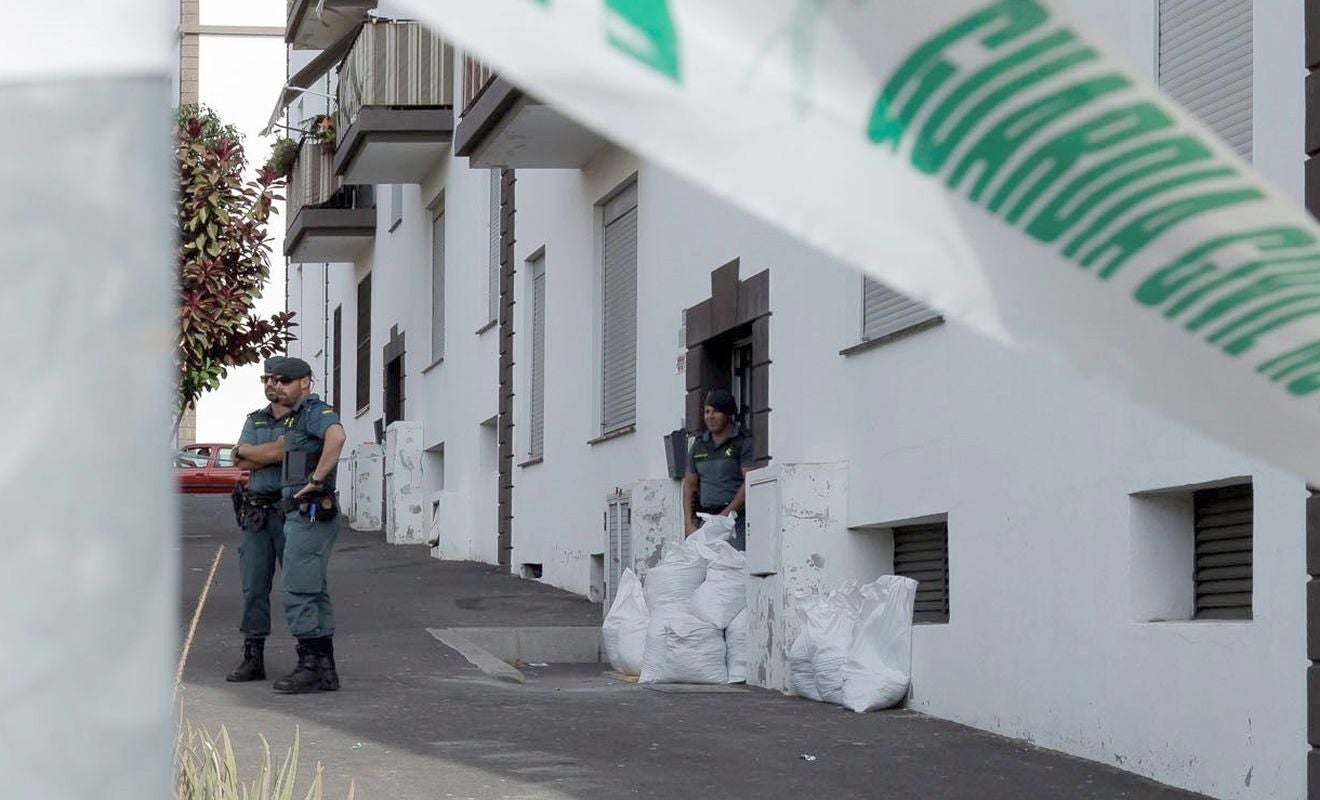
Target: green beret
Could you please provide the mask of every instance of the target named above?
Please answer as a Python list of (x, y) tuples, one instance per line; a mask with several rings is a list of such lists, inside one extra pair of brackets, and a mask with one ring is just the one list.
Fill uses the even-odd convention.
[(311, 366), (304, 360), (297, 358), (282, 356), (276, 356), (266, 359), (264, 367), (266, 374), (275, 375), (291, 378), (298, 378), (311, 376), (312, 372)]

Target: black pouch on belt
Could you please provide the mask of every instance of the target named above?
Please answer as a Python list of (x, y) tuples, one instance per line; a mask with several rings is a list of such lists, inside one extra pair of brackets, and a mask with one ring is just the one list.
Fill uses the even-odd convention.
[(231, 499), (235, 515), (236, 523), (243, 528), (244, 520), (243, 522), (244, 501), (245, 491), (241, 485), (236, 483), (231, 492)]

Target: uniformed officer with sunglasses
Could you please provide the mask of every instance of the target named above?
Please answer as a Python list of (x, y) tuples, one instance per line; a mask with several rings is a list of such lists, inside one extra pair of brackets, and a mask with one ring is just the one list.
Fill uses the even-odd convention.
[(337, 690), (340, 686), (333, 650), (334, 620), (327, 580), (328, 563), (339, 530), (338, 505), (335, 490), (336, 467), (347, 435), (335, 410), (311, 392), (312, 369), (303, 359), (287, 358), (270, 370), (273, 392), (279, 403), (291, 409), (283, 419), (283, 450), (276, 458), (270, 445), (263, 445), (261, 450), (242, 448), (243, 457), (254, 461), (281, 464), (283, 527), (285, 541), (282, 578), (287, 622), (291, 633), (298, 639), (298, 665), (290, 674), (276, 681), (273, 688), (282, 694)]

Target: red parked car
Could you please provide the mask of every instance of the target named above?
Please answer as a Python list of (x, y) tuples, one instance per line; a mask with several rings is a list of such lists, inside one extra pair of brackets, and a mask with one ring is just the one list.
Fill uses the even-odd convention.
[(200, 443), (179, 448), (175, 456), (175, 471), (181, 491), (188, 493), (229, 493), (236, 484), (246, 486), (249, 479), (249, 471), (235, 467), (232, 455), (234, 444)]

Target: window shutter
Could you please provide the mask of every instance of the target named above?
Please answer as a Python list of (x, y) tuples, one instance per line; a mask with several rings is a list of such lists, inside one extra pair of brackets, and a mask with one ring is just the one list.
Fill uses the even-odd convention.
[(501, 169), (491, 169), (490, 174), (489, 260), (488, 267), (488, 322), (498, 322), (499, 289), (501, 216)]
[(1195, 524), (1195, 617), (1203, 619), (1252, 619), (1252, 603), (1253, 494), (1251, 484), (1196, 491), (1193, 496)]
[(918, 584), (914, 608), (914, 622), (944, 623), (949, 621), (949, 571), (947, 522), (934, 524), (906, 526), (894, 528), (894, 574), (917, 580)]
[(543, 456), (545, 380), (545, 321), (546, 313), (545, 276), (545, 262), (542, 254), (531, 263), (532, 287), (532, 332), (529, 458), (539, 458)]
[(890, 335), (938, 317), (937, 312), (890, 289), (868, 277), (863, 277), (863, 310), (862, 339), (867, 342)]
[(606, 513), (607, 544), (608, 548), (607, 557), (609, 562), (606, 591), (606, 609), (612, 605), (616, 596), (623, 569), (632, 567), (632, 555), (630, 503), (627, 499), (619, 498), (607, 502)]
[(1159, 0), (1159, 83), (1161, 90), (1201, 119), (1222, 139), (1247, 160), (1252, 158), (1253, 77), (1252, 0)]
[(357, 410), (361, 411), (369, 407), (370, 380), (371, 322), (371, 275), (369, 274), (358, 284), (357, 301), (357, 312), (356, 397)]
[(343, 345), (342, 340), (342, 305), (337, 305), (333, 314), (333, 337), (334, 343), (332, 377), (332, 402), (339, 411), (346, 412), (349, 408), (343, 403), (342, 394), (342, 383), (341, 376)]
[(445, 354), (445, 217), (443, 211), (433, 219), (432, 284), (432, 342), (432, 362), (439, 361)]
[(636, 402), (637, 281), (638, 227), (636, 192), (635, 187), (625, 191), (605, 206), (603, 261), (602, 431), (606, 433), (634, 423)]

